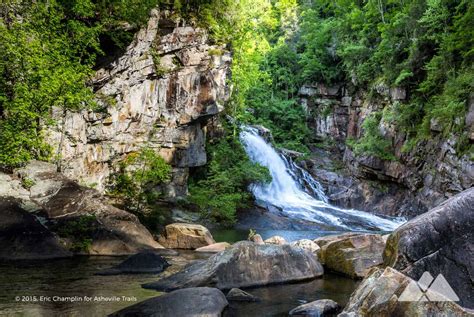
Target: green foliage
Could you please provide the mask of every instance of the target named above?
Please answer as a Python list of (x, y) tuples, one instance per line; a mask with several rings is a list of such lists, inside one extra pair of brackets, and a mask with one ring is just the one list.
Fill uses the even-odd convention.
[(253, 237), (257, 234), (256, 230), (252, 229), (249, 229), (248, 240), (252, 240)]
[[(59, 123), (52, 120), (52, 112), (62, 113), (64, 118), (67, 110), (78, 110), (86, 108), (95, 108), (92, 90), (87, 84), (100, 57), (106, 55), (112, 56), (129, 44), (134, 34), (147, 20), (152, 8), (174, 9), (177, 14), (198, 19), (205, 27), (209, 27), (213, 30), (219, 25), (226, 25), (225, 32), (231, 32), (233, 19), (231, 15), (223, 13), (231, 9), (226, 3), (232, 1), (204, 0), (171, 1), (165, 0), (108, 0), (104, 1), (84, 0), (71, 0), (27, 1), (9, 0), (0, 3), (0, 50), (2, 54), (0, 61), (0, 167), (9, 169), (18, 166), (31, 159), (49, 160), (53, 153), (60, 153), (62, 141), (58, 149), (52, 149), (45, 141), (44, 128)], [(163, 74), (167, 71), (159, 66), (159, 56), (153, 56), (158, 74)], [(216, 29), (216, 37), (223, 36)], [(58, 157), (58, 169), (60, 169), (60, 158)]]
[(128, 209), (138, 214), (146, 213), (148, 208), (155, 203), (160, 194), (156, 187), (170, 180), (171, 172), (171, 166), (160, 156), (156, 153), (154, 149), (145, 146), (140, 152), (129, 154), (127, 158), (120, 163), (118, 172), (112, 175), (109, 181), (109, 193), (114, 196), (121, 198)]
[(21, 179), (21, 183), (23, 187), (29, 190), (32, 187), (37, 183), (33, 180), (27, 177), (25, 177)]
[(196, 204), (203, 215), (208, 218), (228, 224), (232, 224), (236, 219), (236, 211), (247, 206), (252, 198), (247, 189), (249, 185), (255, 182), (269, 182), (271, 178), (267, 169), (250, 161), (238, 139), (228, 132), (225, 137), (221, 138), (217, 143), (209, 144), (208, 149), (209, 164), (200, 174), (196, 175), (190, 185), (190, 202)]
[(474, 50), (473, 46), (474, 30), (474, 2), (465, 0), (419, 0), (399, 2), (390, 0), (372, 1), (323, 0), (314, 2), (304, 2), (300, 7), (301, 12), (302, 44), (300, 58), (303, 79), (313, 81), (321, 81), (329, 84), (340, 79), (349, 79), (361, 86), (369, 87), (380, 79), (390, 86), (403, 86), (409, 91), (407, 103), (399, 103), (393, 111), (396, 125), (408, 134), (407, 148), (430, 135), (430, 122), (434, 121), (441, 125), (444, 136), (455, 132), (459, 137), (463, 128), (462, 117), (466, 111), (468, 94), (472, 91)]
[[(0, 22), (0, 50), (2, 54), (0, 65), (0, 166), (7, 167), (17, 166), (30, 159), (46, 159), (51, 155), (51, 149), (44, 141), (43, 125), (53, 124), (51, 117), (52, 108), (67, 109), (81, 109), (92, 101), (92, 91), (84, 85), (91, 72), (89, 63), (94, 47), (85, 43), (85, 37), (95, 33), (95, 29), (90, 29), (85, 36), (81, 27), (69, 20), (69, 25), (64, 25), (63, 20), (65, 16), (58, 3), (51, 1), (48, 5), (38, 1), (32, 6), (21, 5), (23, 21), (14, 16), (15, 12), (6, 11), (5, 15)], [(1, 6), (8, 7), (8, 3)]]
[(308, 152), (306, 145), (311, 142), (310, 131), (306, 124), (306, 114), (297, 101), (297, 92), (301, 84), (301, 67), (296, 43), (291, 42), (296, 33), (297, 27), (297, 2), (292, 0), (283, 0), (271, 2), (261, 0), (254, 2), (247, 7), (241, 7), (244, 13), (233, 34), (232, 42), (234, 50), (234, 60), (232, 68), (234, 89), (233, 97), (226, 110), (238, 120), (254, 124), (260, 124), (271, 129), (276, 145), (301, 152)]
[(383, 115), (379, 112), (375, 112), (368, 116), (364, 121), (362, 125), (363, 131), (363, 135), (359, 140), (348, 139), (347, 143), (354, 151), (358, 155), (372, 155), (384, 160), (395, 160), (395, 157), (392, 151), (392, 143), (381, 135), (379, 128), (379, 125)]
[(142, 224), (146, 226), (151, 232), (158, 232), (162, 224), (166, 221), (167, 217), (166, 209), (161, 206), (159, 200), (162, 193), (160, 186), (169, 181), (171, 176), (171, 166), (160, 157), (153, 148), (145, 147), (138, 152), (129, 154), (127, 158), (120, 163), (118, 171), (110, 177), (107, 190), (109, 195), (118, 199), (123, 207), (137, 216)]
[(71, 239), (73, 242), (71, 246), (71, 251), (80, 252), (87, 252), (92, 244), (92, 236), (95, 230), (97, 220), (95, 215), (82, 215), (70, 221), (60, 223), (59, 225), (53, 226), (53, 230), (55, 230), (60, 237)]
[(157, 51), (153, 48), (151, 49), (150, 50), (150, 54), (151, 54), (155, 70), (155, 72), (157, 75), (158, 76), (162, 76), (169, 72), (166, 68), (161, 65), (161, 57)]

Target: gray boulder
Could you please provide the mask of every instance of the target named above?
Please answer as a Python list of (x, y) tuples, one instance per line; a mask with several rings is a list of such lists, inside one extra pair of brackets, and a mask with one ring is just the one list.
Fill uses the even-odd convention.
[(443, 275), (456, 293), (460, 299), (460, 305), (470, 308), (474, 308), (474, 294), (473, 290), (474, 278), (474, 187), (455, 196), (427, 212), (407, 222), (392, 233), (388, 239), (384, 254), (384, 264), (394, 268), (414, 279), (418, 280), (426, 270), (435, 277), (439, 274)]
[(146, 288), (167, 291), (188, 287), (207, 286), (212, 286), (222, 289), (257, 286), (300, 281), (320, 277), (323, 273), (323, 268), (314, 255), (308, 251), (288, 245), (260, 245), (247, 241), (243, 241), (235, 244), (230, 248), (220, 253), (211, 256), (208, 260), (190, 265), (183, 270), (162, 280), (142, 285)]
[(318, 317), (323, 317), (336, 316), (343, 308), (336, 302), (332, 300), (328, 299), (317, 300), (306, 304), (301, 305), (291, 310), (289, 313), (290, 316), (297, 316)]
[(156, 273), (160, 273), (166, 269), (170, 264), (160, 255), (152, 251), (146, 251), (131, 256), (121, 263), (113, 268), (104, 270), (95, 274), (98, 275), (106, 275), (129, 274), (137, 274)]
[[(61, 234), (73, 228), (88, 229), (87, 237), (91, 241), (87, 249), (79, 252), (94, 255), (115, 255), (134, 254), (143, 250), (163, 248), (160, 244), (155, 241), (150, 233), (139, 221), (135, 215), (110, 205), (106, 198), (96, 190), (82, 186), (61, 174), (56, 172), (55, 165), (46, 162), (32, 161), (25, 166), (14, 171), (23, 181), (28, 180), (32, 185), (29, 189), (30, 195), (29, 202), (35, 205), (45, 219), (44, 223), (50, 230), (59, 234), (66, 245), (73, 249), (75, 244), (82, 242), (80, 237), (71, 234), (67, 237)], [(89, 219), (86, 227), (81, 224), (85, 219)]]
[(159, 317), (202, 316), (220, 316), (223, 310), (228, 304), (227, 300), (222, 292), (216, 288), (200, 287), (198, 288), (190, 288), (179, 290), (160, 296), (152, 298), (123, 309), (108, 316), (111, 317), (133, 317), (137, 316), (150, 317)]

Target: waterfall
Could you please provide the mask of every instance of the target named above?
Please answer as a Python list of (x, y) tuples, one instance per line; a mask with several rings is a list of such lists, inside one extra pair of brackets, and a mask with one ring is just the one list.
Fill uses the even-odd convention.
[(406, 220), (399, 218), (385, 218), (361, 211), (349, 209), (343, 209), (330, 205), (321, 185), (306, 171), (278, 152), (260, 136), (257, 129), (246, 126), (241, 131), (240, 138), (249, 157), (252, 161), (268, 168), (273, 180), (267, 184), (256, 183), (251, 185), (250, 189), (259, 204), (266, 206), (271, 205), (278, 207), (285, 216), (313, 222), (331, 230), (373, 230), (392, 231)]

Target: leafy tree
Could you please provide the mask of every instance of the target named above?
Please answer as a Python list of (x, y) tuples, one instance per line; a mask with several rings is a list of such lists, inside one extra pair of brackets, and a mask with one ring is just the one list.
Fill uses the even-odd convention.
[(146, 212), (148, 207), (152, 205), (159, 197), (159, 192), (156, 187), (170, 180), (171, 172), (171, 167), (162, 157), (157, 154), (155, 150), (149, 147), (144, 147), (138, 152), (130, 154), (119, 165), (119, 171), (111, 176), (109, 193), (113, 195), (122, 198), (127, 209), (131, 210), (137, 213), (141, 213)]

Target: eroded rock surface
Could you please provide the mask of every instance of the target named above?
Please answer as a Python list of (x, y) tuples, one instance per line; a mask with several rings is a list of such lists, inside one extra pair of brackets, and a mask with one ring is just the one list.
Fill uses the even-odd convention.
[(384, 263), (417, 280), (427, 271), (434, 277), (440, 274), (444, 276), (461, 300), (460, 305), (474, 309), (474, 295), (473, 291), (474, 277), (474, 187), (455, 196), (428, 212), (409, 221), (397, 229), (389, 236), (384, 254)]
[(167, 291), (188, 287), (209, 286), (225, 289), (293, 282), (320, 277), (323, 273), (323, 268), (314, 255), (307, 251), (287, 245), (260, 245), (247, 241), (243, 241), (235, 244), (230, 248), (220, 253), (214, 255), (204, 262), (195, 263), (187, 267), (182, 271), (161, 280), (142, 285), (146, 288)]
[(97, 100), (103, 109), (99, 112), (69, 112), (64, 119), (60, 113), (56, 114), (60, 123), (56, 130), (51, 131), (49, 138), (52, 145), (58, 149), (61, 138), (62, 122), (64, 122), (65, 139), (61, 148), (62, 168), (66, 175), (85, 184), (94, 184), (98, 190), (103, 190), (109, 176), (123, 159), (146, 145), (154, 149), (173, 166), (172, 182), (163, 188), (168, 197), (184, 196), (187, 192), (187, 181), (189, 168), (204, 165), (206, 161), (205, 143), (207, 121), (221, 111), (225, 102), (229, 98), (230, 92), (227, 82), (231, 59), (230, 53), (222, 46), (210, 45), (206, 30), (189, 26), (181, 21), (174, 21), (169, 12), (153, 10), (147, 26), (138, 32), (132, 42), (121, 57), (105, 68), (99, 70), (93, 80)]

